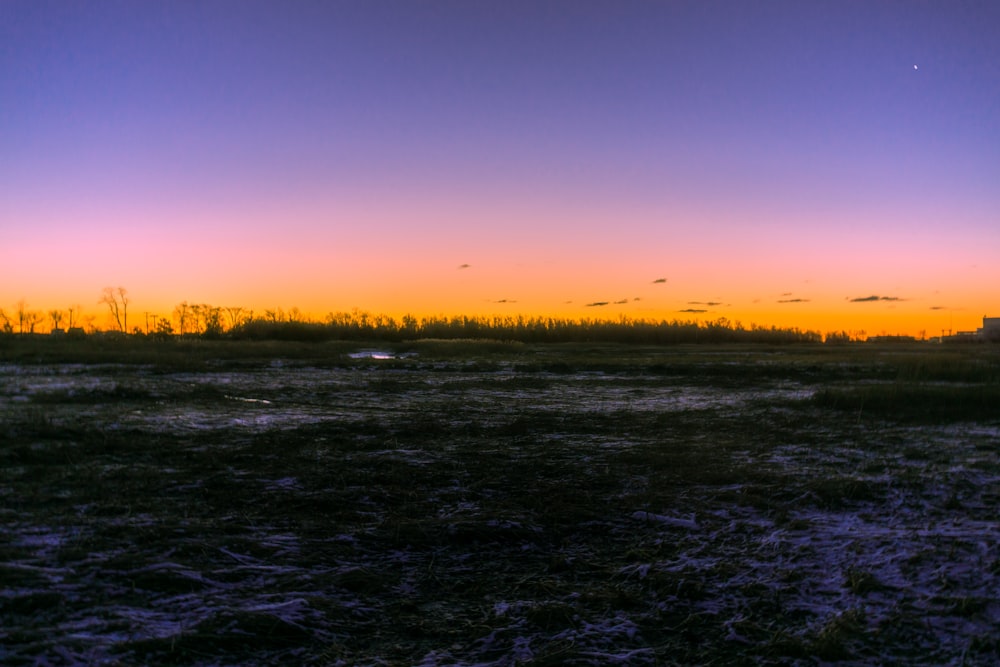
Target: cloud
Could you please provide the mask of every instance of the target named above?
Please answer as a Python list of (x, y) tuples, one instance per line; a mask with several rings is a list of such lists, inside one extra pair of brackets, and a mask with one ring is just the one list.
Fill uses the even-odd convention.
[(508, 299), (500, 299), (498, 300), (492, 301), (492, 303), (501, 304), (513, 304), (518, 302), (516, 300)]
[(896, 301), (900, 301), (905, 300), (899, 297), (886, 296), (870, 295), (872, 296), (852, 298), (848, 300), (852, 303), (887, 301), (893, 302)]
[(626, 299), (622, 299), (614, 302), (615, 305), (620, 305), (629, 303), (629, 301), (626, 297)]
[(689, 301), (687, 305), (701, 305), (708, 306), (712, 307), (722, 305), (722, 303), (713, 301), (708, 302), (694, 301)]
[(683, 309), (676, 312), (687, 313), (704, 313), (708, 312), (707, 310), (703, 309), (697, 309), (690, 308), (686, 309)]
[(632, 301), (636, 302), (641, 301), (641, 299), (640, 297), (636, 297), (632, 299), (634, 300)]
[(599, 301), (595, 302), (587, 303), (585, 307), (599, 307), (609, 305), (609, 302), (605, 301)]
[(662, 284), (667, 282), (667, 278), (658, 278), (654, 280), (653, 279), (652, 284)]
[(791, 292), (781, 293), (782, 298), (783, 297), (788, 297), (792, 295), (792, 293)]
[(466, 269), (470, 268), (471, 265), (467, 263), (466, 263), (459, 265), (458, 269), (463, 270), (461, 269)]
[(782, 299), (778, 300), (778, 303), (806, 303), (810, 301), (809, 299), (795, 298), (790, 299)]
[(932, 306), (931, 305), (930, 310), (944, 310), (947, 308), (944, 306)]

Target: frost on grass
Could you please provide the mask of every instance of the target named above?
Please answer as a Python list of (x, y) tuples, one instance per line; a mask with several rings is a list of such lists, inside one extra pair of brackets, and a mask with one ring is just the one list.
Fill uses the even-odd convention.
[(462, 360), (398, 368), (367, 357), (342, 368), (297, 367), (286, 364), (178, 373), (124, 367), (4, 367), (0, 395), (0, 634), (0, 659), (12, 663), (354, 664), (507, 665), (532, 662), (577, 665), (695, 663), (995, 664), (1000, 654), (1000, 525), (1000, 425), (986, 421), (917, 426), (822, 409), (801, 398), (815, 391), (797, 367), (761, 376), (738, 365), (708, 365), (707, 377), (622, 370), (539, 372), (500, 362), (485, 371)]

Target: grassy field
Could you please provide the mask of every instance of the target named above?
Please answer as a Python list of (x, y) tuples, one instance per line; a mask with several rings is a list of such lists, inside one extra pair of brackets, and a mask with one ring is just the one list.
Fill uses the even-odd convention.
[(0, 340), (0, 662), (6, 664), (627, 665), (678, 664), (997, 664), (1000, 654), (1000, 346), (688, 346), (538, 345), (473, 341), (421, 341), (388, 345), (167, 341), (18, 341)]

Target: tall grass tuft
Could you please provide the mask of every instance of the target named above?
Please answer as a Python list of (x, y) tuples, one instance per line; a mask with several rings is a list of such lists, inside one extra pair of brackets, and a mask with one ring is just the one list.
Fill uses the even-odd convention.
[(934, 423), (981, 419), (1000, 419), (1000, 384), (970, 385), (931, 383), (910, 383), (899, 381), (890, 383), (880, 383), (847, 388), (824, 388), (814, 393), (813, 402), (822, 407), (853, 411), (861, 415), (868, 413), (895, 420)]

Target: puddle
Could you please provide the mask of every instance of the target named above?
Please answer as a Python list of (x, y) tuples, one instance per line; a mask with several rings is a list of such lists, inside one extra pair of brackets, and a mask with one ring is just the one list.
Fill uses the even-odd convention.
[(392, 360), (397, 359), (404, 359), (417, 357), (417, 353), (413, 352), (398, 354), (391, 351), (381, 350), (360, 350), (346, 355), (352, 359)]

